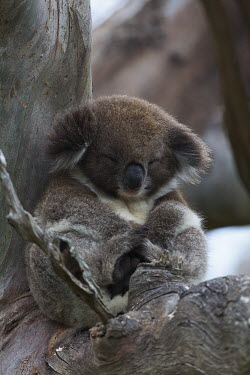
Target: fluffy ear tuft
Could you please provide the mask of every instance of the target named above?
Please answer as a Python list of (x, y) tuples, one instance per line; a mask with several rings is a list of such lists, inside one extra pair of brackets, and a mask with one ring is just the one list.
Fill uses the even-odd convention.
[(77, 164), (84, 154), (91, 141), (93, 133), (95, 130), (95, 117), (93, 111), (87, 106), (80, 109), (72, 109), (56, 120), (51, 133), (49, 136), (49, 141), (48, 150), (49, 154), (53, 160), (52, 172), (56, 172), (73, 168)]
[(211, 163), (210, 151), (206, 144), (196, 135), (192, 133), (190, 129), (183, 125), (179, 125), (178, 127), (172, 129), (170, 140), (170, 146), (178, 162), (178, 171), (177, 176), (181, 179), (187, 182), (194, 183), (198, 183), (200, 179), (200, 174), (205, 173), (209, 167)]

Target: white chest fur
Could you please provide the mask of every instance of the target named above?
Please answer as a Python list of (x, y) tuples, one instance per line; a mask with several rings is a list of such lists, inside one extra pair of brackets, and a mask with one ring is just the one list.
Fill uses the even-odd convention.
[(149, 212), (153, 205), (153, 201), (144, 199), (143, 198), (136, 200), (133, 199), (125, 201), (117, 198), (111, 198), (102, 192), (95, 186), (76, 168), (72, 171), (71, 175), (80, 182), (86, 186), (96, 194), (100, 200), (111, 208), (113, 212), (115, 212), (118, 216), (127, 221), (133, 222), (137, 224), (142, 225), (145, 223)]
[(143, 199), (136, 201), (125, 202), (119, 199), (110, 199), (103, 196), (99, 196), (100, 200), (107, 204), (117, 215), (127, 221), (131, 221), (137, 224), (143, 225), (146, 221), (149, 212), (152, 207), (151, 203)]

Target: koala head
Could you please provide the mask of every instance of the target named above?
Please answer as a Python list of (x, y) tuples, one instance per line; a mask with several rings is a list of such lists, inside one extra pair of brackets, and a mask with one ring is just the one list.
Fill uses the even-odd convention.
[(176, 187), (181, 179), (194, 183), (198, 181), (199, 175), (206, 170), (210, 162), (209, 152), (205, 144), (187, 127), (179, 123), (172, 117), (156, 105), (151, 104), (144, 100), (132, 97), (122, 96), (112, 96), (93, 100), (82, 108), (69, 111), (55, 123), (50, 139), (49, 150), (54, 159), (54, 171), (62, 171), (75, 169), (99, 189), (109, 195), (115, 197), (136, 199), (145, 196), (162, 195)]

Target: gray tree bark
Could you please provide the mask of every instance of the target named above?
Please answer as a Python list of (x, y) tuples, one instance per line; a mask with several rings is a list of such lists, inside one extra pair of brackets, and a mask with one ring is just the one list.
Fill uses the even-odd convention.
[[(91, 94), (90, 60), (91, 24), (89, 0), (33, 0), (0, 0), (0, 77), (1, 83), (0, 116), (0, 147), (4, 152), (10, 168), (10, 173), (22, 202), (27, 210), (32, 210), (33, 206), (48, 178), (48, 162), (45, 157), (45, 139), (55, 115), (74, 104), (78, 104), (88, 99)], [(0, 372), (4, 374), (29, 374), (31, 364), (41, 363), (43, 354), (41, 348), (51, 334), (51, 323), (40, 331), (35, 329), (28, 330), (22, 335), (17, 334), (23, 329), (22, 322), (34, 319), (36, 306), (29, 294), (24, 270), (23, 253), (23, 242), (9, 226), (5, 218), (7, 210), (2, 191), (0, 191), (0, 330), (1, 345), (5, 345), (4, 357), (0, 362)], [(32, 324), (39, 327), (39, 319)], [(32, 358), (25, 364), (25, 358)], [(28, 343), (30, 339), (32, 343), (32, 348)]]
[[(219, 0), (215, 2), (207, 0), (200, 0), (204, 8), (214, 38), (220, 72), (220, 77), (225, 105), (225, 112), (224, 117), (226, 127), (232, 147), (239, 174), (250, 195), (250, 171), (249, 167), (250, 161), (250, 152), (249, 148), (250, 136), (250, 129), (249, 124), (250, 120), (249, 99), (249, 86), (248, 82), (249, 74), (249, 68), (247, 71), (248, 75), (242, 62), (243, 58), (237, 54), (237, 46), (235, 42), (235, 30), (236, 26), (233, 12), (239, 15), (246, 23), (241, 25), (241, 34), (246, 34), (249, 43), (250, 17), (249, 19), (250, 7), (246, 1), (227, 1)], [(249, 55), (248, 57), (248, 65), (249, 63)]]
[(250, 287), (250, 278), (244, 277), (228, 277), (216, 279), (202, 283), (187, 290), (180, 279), (176, 278), (161, 267), (149, 267), (142, 264), (133, 275), (130, 285), (130, 312), (111, 320), (106, 325), (100, 324), (90, 330), (90, 339), (87, 333), (81, 333), (67, 340), (65, 345), (58, 341), (56, 352), (48, 359), (49, 366), (54, 370), (53, 374), (100, 375), (134, 374), (139, 375), (198, 375), (202, 374), (211, 375), (248, 375), (250, 371), (250, 359), (249, 355), (250, 345), (249, 325), (250, 309), (249, 297)]

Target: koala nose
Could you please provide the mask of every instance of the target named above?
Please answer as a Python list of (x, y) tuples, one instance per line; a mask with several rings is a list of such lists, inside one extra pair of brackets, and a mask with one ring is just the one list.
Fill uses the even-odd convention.
[(145, 172), (142, 166), (138, 164), (132, 163), (133, 164), (129, 164), (126, 169), (124, 174), (124, 178), (123, 182), (126, 189), (136, 190), (140, 188), (143, 182), (145, 174)]

